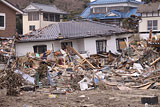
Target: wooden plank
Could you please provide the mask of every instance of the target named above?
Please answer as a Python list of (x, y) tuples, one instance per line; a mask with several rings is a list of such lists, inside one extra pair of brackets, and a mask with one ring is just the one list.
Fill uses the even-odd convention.
[(91, 68), (95, 69), (95, 67), (86, 59), (82, 56), (81, 56), (79, 52), (78, 52), (74, 49), (71, 47), (67, 46), (67, 49), (70, 50), (80, 57), (81, 59), (85, 60), (85, 61)]
[(151, 66), (160, 60), (160, 57), (158, 58), (151, 63), (150, 66)]
[(147, 83), (137, 86), (130, 86), (133, 88), (141, 88), (149, 85), (155, 82), (147, 82)]
[(154, 83), (149, 83), (149, 84), (143, 87), (139, 88), (140, 89), (144, 90), (149, 89), (149, 87)]
[(149, 41), (151, 41), (152, 37), (152, 28), (149, 33)]

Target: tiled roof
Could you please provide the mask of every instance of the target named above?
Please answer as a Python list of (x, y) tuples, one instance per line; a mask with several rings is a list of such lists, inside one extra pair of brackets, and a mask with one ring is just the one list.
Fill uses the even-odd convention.
[(34, 41), (38, 41), (53, 40), (58, 39), (59, 35), (60, 36), (63, 38), (81, 38), (90, 37), (99, 36), (101, 35), (106, 36), (110, 35), (117, 34), (125, 33), (127, 31), (115, 25), (111, 25), (98, 22), (84, 21), (74, 22), (76, 21), (71, 21), (69, 22), (60, 22), (53, 24), (50, 25), (46, 27), (39, 30), (34, 31), (24, 36), (26, 37), (22, 38), (21, 37), (21, 42)]
[[(68, 13), (59, 9), (54, 5), (49, 5), (36, 3), (31, 3), (30, 5), (34, 6), (38, 11), (46, 12), (55, 13), (67, 14)], [(24, 9), (25, 12), (30, 11), (25, 9)]]
[(90, 5), (104, 4), (110, 4), (119, 3), (128, 2), (137, 3), (141, 3), (135, 0), (97, 0), (95, 1), (90, 3)]
[[(88, 15), (87, 12), (82, 13), (80, 16), (83, 18), (87, 18), (92, 19), (93, 18), (102, 19), (106, 19), (119, 18), (127, 18), (131, 16), (132, 15), (140, 16), (140, 14), (136, 13), (136, 10), (138, 9), (134, 8), (129, 8), (131, 9), (127, 12), (119, 12), (115, 10), (112, 10), (109, 12), (105, 14), (94, 14)], [(108, 13), (110, 13), (111, 12), (115, 14), (117, 15), (115, 16), (107, 16)]]
[(143, 13), (154, 12), (158, 12), (159, 9), (160, 11), (160, 2), (156, 2), (156, 3), (142, 4), (138, 6), (137, 12), (139, 13)]

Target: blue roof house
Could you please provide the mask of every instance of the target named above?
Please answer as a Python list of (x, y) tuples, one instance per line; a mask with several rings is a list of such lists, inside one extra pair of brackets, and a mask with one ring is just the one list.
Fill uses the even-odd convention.
[(138, 5), (142, 3), (135, 0), (96, 0), (94, 1), (89, 3), (87, 8), (80, 14), (80, 18), (81, 17), (84, 19), (98, 19), (102, 22), (104, 22), (114, 24), (120, 25), (122, 20), (122, 19), (130, 17), (131, 15), (135, 15), (138, 16), (140, 15), (136, 13)]

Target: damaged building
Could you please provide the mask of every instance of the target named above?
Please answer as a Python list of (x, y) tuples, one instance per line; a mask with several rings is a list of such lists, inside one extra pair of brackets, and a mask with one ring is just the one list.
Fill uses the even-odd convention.
[(103, 53), (111, 51), (111, 52), (116, 53), (121, 52), (121, 49), (125, 48), (128, 44), (128, 38), (132, 35), (130, 34), (126, 34), (129, 32), (119, 27), (114, 25), (104, 24), (98, 22), (88, 21), (77, 21), (79, 22), (73, 21), (69, 21), (71, 22), (61, 22), (49, 25), (49, 26), (43, 28), (32, 32), (26, 35), (19, 40), (16, 44), (16, 55), (18, 56), (22, 56), (27, 55), (25, 54), (29, 52), (34, 53), (43, 53), (48, 50), (57, 51), (61, 49), (65, 49), (66, 45), (68, 45), (78, 51), (82, 54), (85, 53), (92, 54)]

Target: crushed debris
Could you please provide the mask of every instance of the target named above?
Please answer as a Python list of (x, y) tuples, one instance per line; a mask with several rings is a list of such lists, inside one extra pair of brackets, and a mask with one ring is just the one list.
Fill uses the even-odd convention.
[[(160, 53), (158, 48), (147, 44), (151, 42), (155, 42), (150, 40), (148, 41), (144, 40), (138, 41), (139, 40), (130, 41), (129, 46), (121, 50), (121, 53), (114, 53), (110, 52), (101, 54), (92, 55), (85, 58), (78, 52), (74, 48), (67, 46), (65, 50), (61, 50), (54, 52), (53, 50), (49, 50), (44, 53), (40, 54), (36, 53), (27, 53), (27, 55), (22, 57), (15, 57), (15, 51), (13, 45), (15, 40), (10, 41), (1, 42), (1, 50), (0, 52), (3, 57), (4, 62), (6, 62), (6, 68), (0, 72), (1, 76), (0, 77), (0, 88), (7, 88), (8, 92), (6, 93), (9, 95), (17, 95), (21, 89), (22, 92), (28, 90), (35, 91), (39, 88), (43, 88), (50, 87), (54, 88), (49, 98), (56, 98), (60, 94), (64, 95), (67, 93), (71, 93), (77, 90), (81, 91), (98, 89), (103, 90), (108, 90), (112, 89), (119, 90), (133, 90), (137, 89), (141, 90), (154, 89), (160, 89), (160, 56), (159, 58)], [(9, 43), (11, 45), (2, 46)]]

